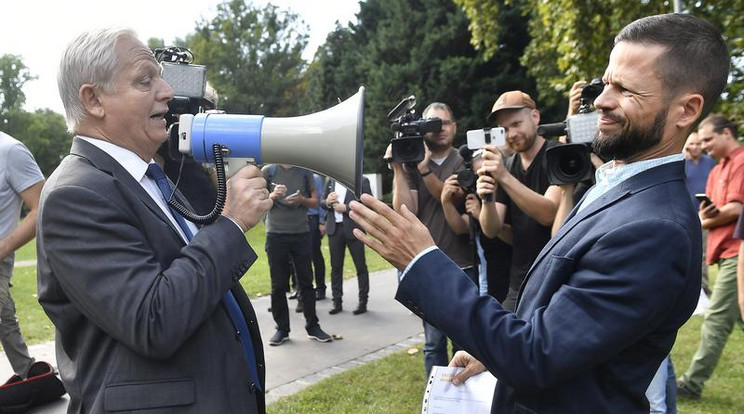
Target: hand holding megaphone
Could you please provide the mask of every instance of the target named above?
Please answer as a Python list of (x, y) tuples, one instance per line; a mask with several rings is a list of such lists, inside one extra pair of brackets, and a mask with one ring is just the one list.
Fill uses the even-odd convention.
[(231, 219), (239, 225), (244, 232), (255, 226), (267, 210), (272, 208), (273, 202), (269, 197), (269, 193), (266, 187), (266, 181), (263, 176), (260, 169), (253, 165), (249, 165), (241, 169), (231, 178), (227, 182), (227, 194), (225, 204), (221, 214)]

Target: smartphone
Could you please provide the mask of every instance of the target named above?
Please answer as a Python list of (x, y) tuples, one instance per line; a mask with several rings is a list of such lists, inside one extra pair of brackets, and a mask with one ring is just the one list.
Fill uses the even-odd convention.
[(297, 190), (297, 191), (289, 195), (285, 196), (286, 201), (287, 200), (290, 200), (295, 198), (300, 195), (300, 190)]
[(711, 204), (712, 204), (712, 201), (708, 198), (706, 194), (702, 193), (698, 193), (694, 195), (696, 196), (695, 197), (699, 203), (704, 203), (702, 207), (706, 207)]
[(505, 137), (505, 130), (501, 127), (494, 128), (486, 128), (474, 130), (470, 130), (466, 132), (468, 150), (476, 150), (482, 148), (487, 144), (490, 144), (496, 146), (502, 146), (506, 144)]

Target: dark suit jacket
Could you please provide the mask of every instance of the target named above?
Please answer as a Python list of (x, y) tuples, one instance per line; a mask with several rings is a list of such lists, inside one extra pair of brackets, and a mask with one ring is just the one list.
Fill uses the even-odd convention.
[(660, 363), (672, 347), (678, 329), (695, 309), (700, 287), (701, 230), (699, 221), (690, 203), (685, 184), (684, 163), (675, 162), (650, 169), (624, 181), (577, 214), (573, 213), (537, 257), (521, 290), (516, 314), (505, 311), (494, 298), (479, 296), (476, 286), (440, 251), (430, 252), (417, 261), (401, 282), (396, 299), (445, 333), (482, 362), (499, 379), (492, 408), (493, 413), (648, 413), (645, 391)]
[(265, 376), (263, 351), (254, 311), (238, 280), (256, 259), (242, 232), (228, 219), (223, 217), (201, 229), (187, 246), (149, 195), (120, 164), (95, 146), (76, 138), (70, 152), (47, 182), (42, 195), (37, 232), (39, 301), (56, 328), (57, 359), (60, 372), (71, 398), (68, 412), (108, 412), (113, 411), (166, 413), (265, 413), (264, 395), (251, 382), (244, 355), (231, 321), (222, 304), (222, 297), (228, 289), (232, 290), (246, 318), (256, 353), (261, 384)]
[[(356, 240), (356, 239), (352, 232), (354, 228), (360, 228), (349, 216), (349, 203), (357, 198), (355, 196), (351, 191), (347, 190), (346, 195), (343, 201), (347, 208), (347, 211), (343, 215), (343, 227), (346, 240)], [(333, 208), (327, 205), (327, 204), (324, 198), (320, 203), (321, 208), (327, 210), (326, 221), (326, 234), (329, 236), (333, 236), (336, 231), (336, 223)], [(364, 194), (371, 194), (371, 186), (368, 178), (364, 177), (363, 176), (361, 192)], [(331, 179), (328, 179), (325, 188), (325, 194), (326, 198), (335, 188), (335, 180)]]

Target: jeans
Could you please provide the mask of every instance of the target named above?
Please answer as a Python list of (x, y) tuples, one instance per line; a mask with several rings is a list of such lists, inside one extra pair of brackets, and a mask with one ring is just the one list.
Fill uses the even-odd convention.
[(676, 414), (676, 383), (673, 365), (668, 355), (661, 363), (646, 392), (646, 396), (649, 402), (650, 408), (650, 413), (655, 414)]

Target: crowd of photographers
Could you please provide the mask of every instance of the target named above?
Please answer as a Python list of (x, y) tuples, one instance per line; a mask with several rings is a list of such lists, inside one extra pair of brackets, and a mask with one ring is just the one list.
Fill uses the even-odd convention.
[[(497, 127), (468, 132), (468, 144), (456, 149), (452, 146), (458, 126), (450, 107), (440, 102), (431, 103), (422, 113), (422, 119), (413, 120), (412, 97), (390, 113), (396, 135), (384, 157), (394, 174), (393, 208), (401, 213), (404, 205), (429, 228), (436, 243), (479, 287), (480, 294), (494, 296), (506, 309), (514, 311), (520, 287), (536, 256), (594, 183), (596, 170), (604, 163), (591, 149), (597, 119), (591, 104), (604, 88), (601, 80), (575, 82), (570, 92), (568, 118), (562, 123), (540, 125), (540, 113), (533, 99), (522, 91), (504, 92), (496, 100), (486, 122)], [(711, 115), (699, 123), (699, 131), (691, 134), (684, 148), (688, 191), (701, 220), (705, 239), (712, 234), (702, 258), (703, 294), (712, 295), (703, 326), (701, 343), (688, 371), (677, 381), (670, 356), (664, 360), (646, 393), (653, 413), (676, 413), (676, 398), (699, 399), (705, 381), (711, 376), (731, 331), (744, 315), (744, 303), (742, 289), (744, 264), (739, 264), (739, 293), (737, 297), (736, 272), (744, 225), (739, 218), (744, 200), (744, 152), (739, 146), (735, 124), (721, 115)], [(425, 369), (428, 375), (433, 365), (447, 365), (446, 336), (435, 327), (424, 322), (426, 341), (424, 348)], [(711, 292), (707, 278), (708, 265), (719, 265), (718, 278)], [(416, 137), (426, 144), (419, 149), (414, 144)], [(545, 139), (557, 135), (557, 140)], [(459, 348), (453, 342), (453, 352)]]

